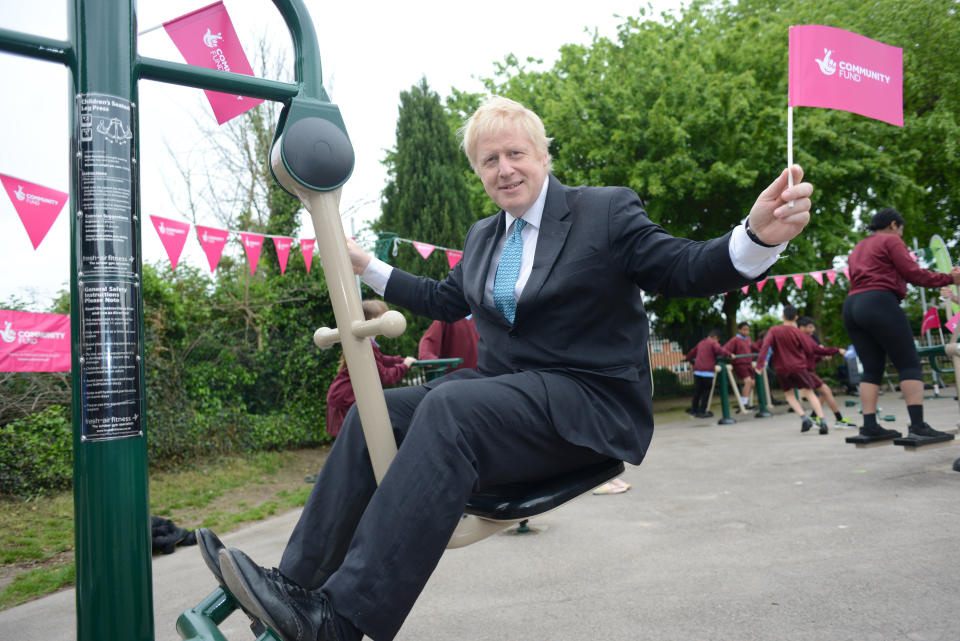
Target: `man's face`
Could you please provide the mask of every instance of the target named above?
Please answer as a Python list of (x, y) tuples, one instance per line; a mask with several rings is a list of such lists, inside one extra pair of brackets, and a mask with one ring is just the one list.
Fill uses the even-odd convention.
[(519, 217), (523, 215), (537, 200), (547, 174), (548, 159), (546, 155), (541, 156), (527, 134), (519, 126), (515, 125), (497, 133), (482, 135), (477, 139), (476, 154), (476, 163), (478, 174), (488, 195), (501, 208)]

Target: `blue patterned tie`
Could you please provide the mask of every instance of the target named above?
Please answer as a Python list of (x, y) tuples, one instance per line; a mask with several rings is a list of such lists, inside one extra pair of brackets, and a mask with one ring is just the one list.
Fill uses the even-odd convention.
[(513, 230), (505, 243), (496, 273), (493, 291), (494, 302), (497, 308), (510, 323), (514, 322), (516, 307), (514, 292), (520, 269), (523, 248), (522, 244), (521, 233), (526, 221), (522, 219), (515, 219)]

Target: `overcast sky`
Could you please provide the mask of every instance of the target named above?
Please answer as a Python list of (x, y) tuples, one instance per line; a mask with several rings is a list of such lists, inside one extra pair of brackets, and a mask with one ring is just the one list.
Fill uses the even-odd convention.
[[(480, 92), (479, 78), (493, 76), (495, 64), (512, 52), (522, 60), (531, 55), (551, 65), (563, 43), (589, 43), (588, 29), (613, 38), (625, 16), (636, 16), (646, 0), (523, 0), (505, 5), (436, 0), (345, 2), (307, 1), (318, 35), (325, 84), (332, 87), (332, 99), (340, 108), (355, 149), (356, 167), (344, 190), (340, 209), (378, 197), (387, 176), (381, 163), (385, 150), (394, 147), (399, 95), (425, 76), (432, 89), (445, 98), (453, 88)], [(73, 100), (63, 66), (0, 53), (0, 76), (5, 87), (0, 106), (0, 173), (69, 192), (69, 103)], [(169, 192), (182, 184), (167, 148), (185, 156), (205, 149), (195, 130), (195, 120), (216, 126), (202, 91), (150, 82), (140, 82), (141, 207), (144, 263), (167, 259), (149, 219), (150, 214), (184, 220)], [(37, 303), (33, 311), (42, 311), (58, 290), (69, 287), (69, 226), (66, 207), (37, 251), (33, 247), (6, 193), (1, 193), (0, 206), (0, 305), (13, 297)], [(0, 27), (52, 38), (66, 39), (66, 0), (0, 0)], [(291, 50), (283, 21), (270, 0), (224, 0), (248, 56), (263, 35)], [(140, 0), (137, 4), (140, 31), (209, 4), (211, 0)], [(164, 29), (144, 34), (139, 41), (140, 55), (183, 62)], [(206, 268), (206, 262), (194, 236), (187, 243), (181, 262)], [(380, 212), (376, 202), (356, 211), (357, 227)], [(680, 9), (682, 0), (654, 0), (655, 12)], [(301, 235), (314, 236), (307, 221)], [(212, 216), (199, 224), (219, 225)], [(343, 221), (348, 232), (352, 221)]]

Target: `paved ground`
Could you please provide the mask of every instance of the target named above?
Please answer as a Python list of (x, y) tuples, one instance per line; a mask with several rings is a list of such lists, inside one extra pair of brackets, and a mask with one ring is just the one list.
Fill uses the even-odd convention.
[[(763, 641), (955, 641), (960, 638), (960, 613), (956, 610), (960, 582), (960, 474), (950, 469), (960, 452), (960, 445), (912, 453), (893, 446), (859, 450), (842, 441), (851, 431), (800, 434), (798, 417), (782, 412), (769, 419), (746, 419), (728, 426), (693, 419), (659, 426), (647, 461), (624, 474), (634, 488), (622, 495), (585, 497), (535, 521), (532, 534), (505, 533), (469, 547), (447, 553), (399, 635), (399, 641), (546, 640)], [(194, 547), (153, 560), (157, 641), (177, 640), (174, 623), (180, 611), (197, 604), (214, 586)], [(51, 641), (75, 639), (74, 592), (70, 590), (0, 613), (0, 638)], [(225, 536), (227, 545), (243, 549), (265, 565), (275, 564), (297, 514), (292, 512)], [(955, 428), (960, 415), (952, 398), (926, 401), (927, 421), (938, 428)], [(253, 639), (237, 614), (221, 626), (232, 641)], [(901, 427), (907, 422), (904, 404), (889, 393), (880, 399), (885, 414), (895, 414)]]

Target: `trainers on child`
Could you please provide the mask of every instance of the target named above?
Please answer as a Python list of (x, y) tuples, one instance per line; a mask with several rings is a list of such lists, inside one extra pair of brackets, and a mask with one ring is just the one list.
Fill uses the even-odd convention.
[(826, 419), (821, 417), (817, 419), (818, 424), (819, 428), (819, 434), (828, 434), (829, 429), (827, 424)]
[(946, 432), (939, 431), (932, 428), (925, 422), (920, 426), (910, 426), (908, 437), (918, 437), (923, 438), (947, 436)]
[(885, 429), (876, 425), (876, 427), (860, 427), (859, 432), (861, 436), (882, 439), (890, 439), (899, 438), (903, 435), (898, 431), (890, 429)]
[(859, 427), (852, 421), (848, 417), (843, 417), (837, 421), (836, 428), (839, 429), (849, 429)]
[(801, 432), (806, 432), (810, 430), (814, 425), (814, 421), (807, 416), (803, 416), (801, 426)]

